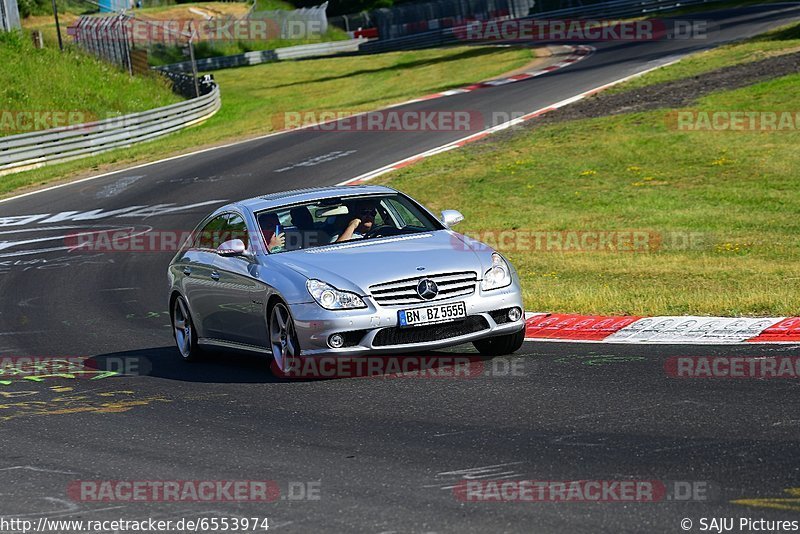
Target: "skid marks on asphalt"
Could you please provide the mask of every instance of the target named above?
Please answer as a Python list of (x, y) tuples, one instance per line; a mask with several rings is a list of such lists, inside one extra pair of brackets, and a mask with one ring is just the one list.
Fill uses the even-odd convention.
[(597, 367), (603, 366), (642, 363), (648, 360), (644, 350), (624, 354), (604, 346), (599, 350), (593, 350), (591, 345), (576, 344), (565, 350), (567, 344), (548, 345), (554, 349), (550, 351), (541, 351), (543, 342), (525, 342), (524, 346), (514, 355), (518, 357), (524, 357), (528, 360), (525, 367), (540, 368), (553, 364), (574, 365)]
[(337, 150), (322, 155), (311, 157), (299, 162), (293, 163), (287, 166), (274, 170), (275, 173), (280, 173), (303, 167), (313, 167), (336, 160), (340, 158), (349, 156), (357, 152), (357, 150), (347, 150), (343, 151)]
[(101, 199), (110, 198), (118, 195), (127, 189), (141, 179), (146, 177), (146, 175), (134, 175), (130, 176), (124, 176), (119, 178), (113, 182), (102, 186), (94, 192), (94, 198)]
[(452, 490), (465, 480), (479, 480), (483, 479), (502, 480), (520, 478), (524, 476), (523, 473), (518, 472), (516, 467), (525, 463), (520, 461), (514, 462), (467, 468), (437, 473), (434, 477), (437, 483), (429, 485), (423, 485), (424, 488), (438, 488), (444, 490)]

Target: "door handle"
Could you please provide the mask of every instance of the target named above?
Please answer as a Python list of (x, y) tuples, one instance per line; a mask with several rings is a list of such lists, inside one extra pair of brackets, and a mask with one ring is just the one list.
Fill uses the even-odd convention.
[(220, 279), (220, 275), (217, 271), (213, 271), (210, 275), (211, 279), (215, 280), (213, 281), (217, 281)]
[(183, 274), (188, 276), (191, 275), (191, 268), (188, 266), (187, 266), (183, 268)]

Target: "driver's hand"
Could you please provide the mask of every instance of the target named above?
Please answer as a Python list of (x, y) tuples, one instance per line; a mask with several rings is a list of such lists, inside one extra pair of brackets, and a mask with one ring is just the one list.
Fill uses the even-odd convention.
[(354, 229), (358, 227), (361, 223), (361, 219), (359, 218), (355, 218), (349, 223), (349, 227), (351, 227)]

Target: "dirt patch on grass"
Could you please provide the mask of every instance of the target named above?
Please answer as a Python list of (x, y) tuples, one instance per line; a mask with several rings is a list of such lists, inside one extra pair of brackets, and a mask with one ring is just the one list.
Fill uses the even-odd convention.
[(736, 89), (771, 79), (800, 72), (800, 52), (772, 57), (762, 60), (723, 68), (692, 77), (639, 88), (615, 94), (606, 94), (602, 93), (548, 113), (526, 124), (531, 127), (574, 120), (668, 108), (678, 108), (687, 107), (701, 97), (713, 92)]
[(506, 72), (499, 76), (495, 76), (479, 81), (482, 82), (503, 78), (507, 78), (519, 74), (526, 73), (553, 65), (561, 61), (566, 57), (572, 54), (574, 49), (570, 46), (556, 45), (548, 45), (548, 46), (533, 48), (532, 51), (535, 57), (528, 64), (508, 72)]

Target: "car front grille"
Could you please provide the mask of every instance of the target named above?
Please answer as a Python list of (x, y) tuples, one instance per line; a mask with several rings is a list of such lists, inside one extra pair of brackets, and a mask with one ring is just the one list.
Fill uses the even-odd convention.
[[(380, 305), (393, 305), (416, 304), (424, 302), (433, 302), (450, 298), (470, 295), (474, 293), (477, 280), (477, 272), (458, 272), (433, 275), (424, 275), (370, 286), (371, 297)], [(438, 285), (439, 293), (435, 298), (428, 300), (421, 298), (416, 290), (419, 281), (426, 278), (432, 280)]]
[(438, 324), (404, 328), (397, 327), (381, 329), (376, 335), (373, 341), (373, 347), (422, 343), (457, 337), (481, 331), (489, 328), (489, 324), (482, 315), (469, 316), (464, 320), (456, 322)]

